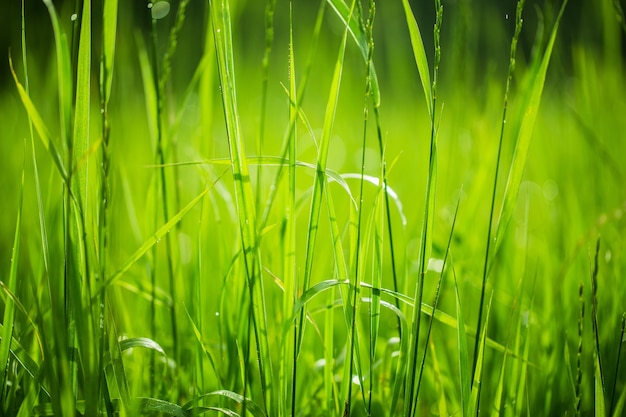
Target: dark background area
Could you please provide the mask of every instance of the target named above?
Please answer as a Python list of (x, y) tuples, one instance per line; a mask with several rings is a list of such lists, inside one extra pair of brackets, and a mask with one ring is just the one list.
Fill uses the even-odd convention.
[[(514, 30), (516, 0), (451, 0), (444, 1), (443, 48), (452, 48), (458, 64), (464, 61), (465, 54), (474, 57), (473, 62), (481, 62), (494, 55), (508, 54), (509, 43)], [(569, 0), (559, 34), (560, 52), (563, 67), (567, 68), (568, 52), (576, 45), (598, 50), (603, 43), (602, 8), (612, 10), (612, 0)], [(36, 65), (47, 65), (53, 56), (54, 49), (52, 29), (47, 9), (42, 0), (25, 0), (28, 48), (30, 55), (37, 58)], [(8, 59), (9, 51), (16, 62), (20, 56), (21, 20), (21, 0), (8, 0), (0, 16), (0, 90), (11, 86)], [(524, 12), (525, 22), (520, 44), (520, 58), (528, 57), (538, 36), (546, 37), (561, 4), (559, 0), (527, 0)], [(250, 43), (250, 48), (263, 48), (263, 17), (265, 2), (260, 0), (239, 2), (237, 17), (242, 24), (241, 28), (255, 28), (245, 41)], [(377, 3), (377, 31), (396, 31), (402, 42), (409, 43), (400, 0), (384, 0)], [(150, 18), (146, 0), (141, 0), (120, 1), (120, 24), (147, 32), (150, 25)], [(201, 46), (202, 31), (204, 25), (206, 0), (192, 0), (189, 6), (185, 29), (188, 43), (197, 37), (199, 42), (189, 45), (192, 49)], [(434, 2), (413, 0), (412, 5), (426, 45), (432, 45), (432, 28), (434, 21)], [(75, 11), (75, 0), (53, 0), (62, 24), (70, 26), (70, 17)], [(101, 0), (93, 1), (94, 35), (98, 35)], [(299, 1), (298, 10), (309, 7), (311, 16), (315, 15), (320, 2), (314, 1)], [(172, 22), (179, 0), (173, 0), (169, 18)], [(446, 39), (462, 39), (461, 44), (446, 46)], [(622, 32), (622, 56), (626, 56), (625, 37)], [(276, 8), (288, 7), (286, 1), (278, 0)], [(480, 69), (474, 69), (474, 75), (480, 76)], [(118, 42), (128, 42), (132, 40), (118, 38)], [(98, 41), (95, 37), (93, 45), (97, 48)], [(453, 65), (446, 68), (452, 71), (456, 70)], [(501, 65), (506, 67), (506, 60), (502, 60)], [(185, 49), (183, 37), (181, 51)], [(625, 1), (619, 0), (623, 9)]]

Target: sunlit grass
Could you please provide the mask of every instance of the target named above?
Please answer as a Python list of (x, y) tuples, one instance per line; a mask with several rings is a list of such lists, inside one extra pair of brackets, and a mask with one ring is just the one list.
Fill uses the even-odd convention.
[[(78, 16), (45, 0), (52, 27), (34, 28), (23, 18), (23, 43), (11, 46), (11, 86), (0, 95), (0, 113), (11, 117), (2, 136), (4, 206), (1, 228), (0, 415), (251, 415), (256, 416), (365, 415), (622, 415), (626, 404), (623, 351), (626, 302), (624, 237), (626, 204), (623, 132), (626, 128), (625, 75), (620, 46), (624, 36), (623, 11), (609, 2), (592, 10), (588, 31), (603, 27), (601, 48), (561, 42), (560, 10), (547, 9), (532, 49), (522, 42), (527, 27), (537, 27), (537, 11), (526, 10), (522, 1), (492, 29), (510, 49), (463, 55), (466, 39), (452, 25), (470, 18), (469, 9), (436, 0), (433, 15), (423, 16), (411, 2), (341, 1), (245, 4), (228, 0), (155, 2), (132, 21), (127, 3), (109, 0), (94, 8), (90, 1), (77, 2)], [(30, 54), (30, 33), (49, 31), (52, 61)]]

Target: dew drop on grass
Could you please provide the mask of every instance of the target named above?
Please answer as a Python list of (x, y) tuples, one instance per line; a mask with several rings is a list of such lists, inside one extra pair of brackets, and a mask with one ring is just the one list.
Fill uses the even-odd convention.
[(75, 13), (73, 14), (72, 14), (70, 18), (72, 22), (76, 21), (78, 17), (79, 16)]
[(148, 6), (151, 10), (151, 14), (152, 18), (156, 20), (164, 18), (168, 15), (170, 10), (170, 6), (169, 2), (165, 1), (158, 1)]
[(558, 187), (555, 181), (554, 181), (550, 179), (546, 181), (545, 181), (542, 188), (543, 188), (543, 194), (546, 199), (546, 200), (550, 201), (554, 200), (557, 196), (559, 192)]
[(443, 260), (441, 259), (430, 258), (428, 262), (428, 270), (438, 273), (441, 273), (443, 269)]

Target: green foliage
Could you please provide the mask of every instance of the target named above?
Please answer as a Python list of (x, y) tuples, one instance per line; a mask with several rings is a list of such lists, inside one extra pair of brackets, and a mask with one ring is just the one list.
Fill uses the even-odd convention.
[[(510, 21), (504, 4), (483, 7), (490, 26), (458, 28), (459, 22), (473, 22), (470, 1), (434, 2), (434, 10), (412, 1), (322, 0), (318, 2), (154, 1), (135, 16), (129, 3), (112, 0), (75, 2), (73, 11), (47, 0), (42, 8), (51, 25), (31, 26), (31, 4), (22, 1), (22, 38), (7, 57), (11, 87), (0, 91), (1, 137), (3, 216), (0, 223), (0, 415), (326, 416), (507, 415), (622, 415), (626, 402), (623, 355), (626, 289), (621, 282), (626, 270), (624, 169), (619, 156), (626, 154), (624, 133), (623, 12), (617, 2), (591, 7), (579, 31), (564, 38), (566, 0), (555, 10), (546, 5), (531, 13), (520, 0)], [(43, 38), (52, 55), (49, 61), (32, 46)], [(589, 36), (600, 29), (601, 40)]]

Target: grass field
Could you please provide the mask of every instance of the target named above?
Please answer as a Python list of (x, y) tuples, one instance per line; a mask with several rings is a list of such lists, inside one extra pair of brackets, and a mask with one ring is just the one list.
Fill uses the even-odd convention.
[(60, 2), (43, 0), (36, 20), (26, 1), (10, 10), (22, 29), (7, 54), (5, 79), (0, 80), (0, 208), (0, 415), (327, 416), (552, 416), (622, 416), (626, 411), (626, 335), (626, 123), (625, 18), (619, 1), (485, 4), (484, 10), (467, 0), (419, 5), (408, 0), (236, 1), (161, 0), (139, 8), (118, 0)]

